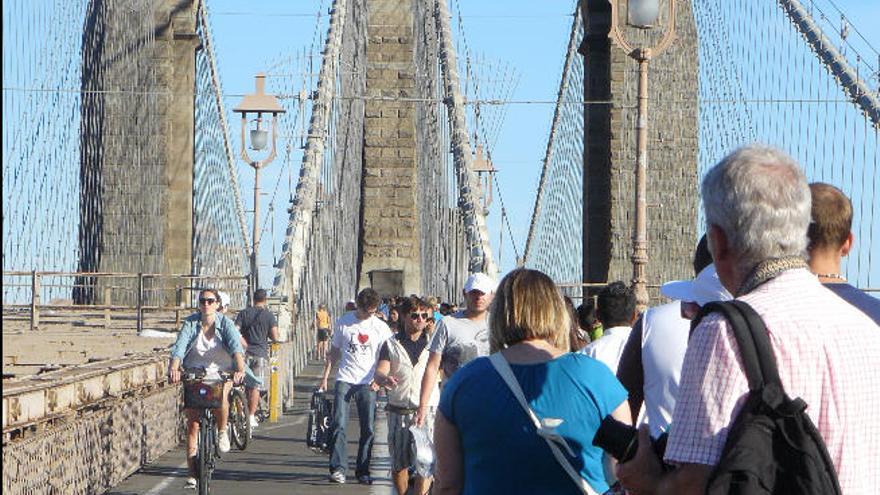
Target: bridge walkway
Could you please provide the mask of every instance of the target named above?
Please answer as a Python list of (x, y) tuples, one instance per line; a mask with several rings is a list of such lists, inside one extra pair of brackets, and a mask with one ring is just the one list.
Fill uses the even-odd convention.
[[(277, 423), (265, 423), (256, 430), (245, 452), (234, 448), (218, 462), (210, 492), (217, 495), (238, 494), (285, 495), (308, 494), (322, 495), (367, 494), (394, 494), (390, 476), (390, 460), (388, 455), (386, 419), (383, 402), (379, 402), (372, 465), (373, 486), (359, 485), (353, 476), (358, 437), (357, 408), (352, 407), (347, 432), (353, 432), (348, 439), (349, 465), (349, 482), (342, 486), (328, 481), (328, 456), (310, 451), (305, 442), (310, 394), (319, 380), (321, 368), (318, 362), (310, 362), (301, 374), (294, 399), (294, 407), (283, 415)], [(154, 462), (146, 466), (106, 493), (113, 495), (192, 495), (196, 491), (184, 488), (186, 476), (185, 446), (181, 444)]]

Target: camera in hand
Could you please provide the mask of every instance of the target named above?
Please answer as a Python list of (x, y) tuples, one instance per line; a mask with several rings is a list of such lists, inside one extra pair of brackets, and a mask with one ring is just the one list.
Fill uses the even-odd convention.
[(593, 439), (593, 445), (601, 448), (621, 463), (626, 462), (633, 458), (636, 453), (638, 445), (638, 438), (637, 431), (634, 427), (616, 420), (612, 416), (608, 415), (603, 420)]
[[(603, 420), (593, 439), (593, 445), (601, 448), (622, 463), (627, 462), (635, 456), (638, 448), (638, 430), (630, 425), (621, 422), (608, 415)], [(658, 439), (652, 439), (652, 449), (661, 461), (664, 457), (668, 433), (663, 433)], [(665, 464), (663, 469), (669, 469)]]

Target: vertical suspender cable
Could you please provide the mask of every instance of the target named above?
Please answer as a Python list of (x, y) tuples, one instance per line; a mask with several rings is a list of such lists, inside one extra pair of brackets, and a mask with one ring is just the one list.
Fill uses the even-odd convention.
[(577, 34), (578, 26), (581, 21), (580, 9), (578, 5), (575, 12), (564, 64), (560, 85), (544, 158), (542, 170), (537, 191), (522, 262), (524, 265), (529, 259), (530, 251), (534, 237), (537, 221), (541, 211), (543, 195), (549, 168), (553, 158), (555, 135), (561, 116), (561, 108), (567, 87), (572, 60), (576, 51)]
[(464, 100), (460, 92), (460, 84), (457, 67), (457, 56), (452, 42), (448, 8), (445, 0), (437, 0), (435, 12), (440, 44), (440, 59), (446, 91), (445, 102), (449, 113), (450, 132), (459, 192), (459, 207), (463, 214), (469, 251), (468, 270), (472, 273), (481, 271), (494, 277), (497, 273), (497, 268), (491, 251), (485, 219), (479, 207), (480, 186), (473, 168), (471, 152), (464, 109)]
[(329, 26), (319, 74), (317, 97), (313, 104), (313, 114), (310, 122), (306, 146), (294, 201), (290, 216), (282, 251), (273, 286), (273, 294), (294, 297), (299, 293), (299, 285), (302, 274), (306, 266), (306, 255), (310, 240), (317, 185), (317, 176), (322, 166), (329, 118), (334, 96), (337, 68), (341, 48), (344, 26), (347, 0), (334, 0), (331, 10)]

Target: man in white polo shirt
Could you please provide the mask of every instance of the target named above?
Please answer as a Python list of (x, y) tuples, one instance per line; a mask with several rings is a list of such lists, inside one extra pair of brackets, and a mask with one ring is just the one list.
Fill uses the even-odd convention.
[(374, 432), (376, 393), (372, 384), (380, 347), (393, 334), (385, 323), (375, 316), (380, 300), (378, 293), (370, 287), (361, 291), (356, 298), (357, 310), (345, 314), (336, 321), (330, 349), (320, 385), (320, 390), (326, 390), (330, 371), (334, 365), (339, 364), (336, 376), (334, 399), (334, 430), (330, 460), (330, 480), (336, 483), (346, 483), (345, 473), (348, 465), (346, 430), (351, 399), (356, 400), (360, 430), (356, 470), (357, 480), (363, 484), (371, 484), (370, 465)]

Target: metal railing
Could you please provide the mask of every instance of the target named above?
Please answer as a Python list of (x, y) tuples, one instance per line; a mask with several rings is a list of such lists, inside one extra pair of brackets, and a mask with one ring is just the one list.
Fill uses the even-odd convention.
[[(142, 332), (146, 313), (174, 313), (174, 324), (179, 327), (182, 314), (197, 309), (196, 300), (199, 290), (210, 287), (230, 294), (232, 308), (243, 308), (248, 300), (248, 279), (247, 275), (235, 276), (216, 276), (140, 273), (114, 273), (35, 271), (3, 271), (3, 287), (4, 295), (2, 307), (3, 321), (27, 318), (31, 330), (40, 330), (42, 317), (60, 309), (90, 316), (103, 315), (104, 327), (109, 327), (116, 314), (116, 319), (122, 319), (122, 314), (129, 313), (128, 320), (133, 315), (138, 333)], [(56, 297), (60, 294), (69, 294), (70, 298)], [(6, 297), (12, 293), (16, 297)], [(81, 294), (90, 294), (87, 298)], [(57, 296), (50, 300), (50, 295)]]

